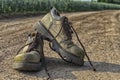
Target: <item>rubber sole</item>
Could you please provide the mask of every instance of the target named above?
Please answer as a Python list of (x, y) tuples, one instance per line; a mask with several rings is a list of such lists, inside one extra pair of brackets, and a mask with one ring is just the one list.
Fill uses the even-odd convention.
[(23, 71), (37, 71), (41, 70), (41, 63), (26, 63), (20, 62), (16, 62), (14, 63), (13, 64), (13, 69)]
[(41, 22), (40, 22), (36, 24), (35, 28), (44, 38), (45, 39), (51, 41), (52, 41), (54, 47), (53, 47), (56, 52), (61, 56), (61, 58), (67, 62), (71, 63), (81, 66), (85, 65), (84, 64), (84, 60), (80, 59), (81, 58), (68, 52), (62, 48), (56, 40), (53, 40), (54, 38), (52, 34), (44, 27), (44, 24), (43, 26)]

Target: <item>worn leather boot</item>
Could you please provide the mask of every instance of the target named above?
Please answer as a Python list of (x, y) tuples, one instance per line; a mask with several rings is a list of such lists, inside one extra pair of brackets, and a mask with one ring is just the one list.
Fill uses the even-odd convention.
[(44, 16), (38, 23), (37, 22), (35, 26), (35, 30), (37, 30), (44, 38), (45, 39), (49, 41), (50, 41), (50, 47), (59, 54), (62, 59), (68, 62), (82, 66), (84, 63), (84, 57), (85, 55), (83, 50), (73, 43), (72, 38), (72, 32), (74, 31), (72, 31), (70, 23), (68, 22), (68, 18), (64, 16), (61, 17), (60, 15), (54, 7), (52, 10), (51, 8), (51, 11)]
[(37, 71), (41, 69), (41, 63), (42, 55), (41, 55), (43, 52), (43, 40), (41, 38), (39, 33), (32, 33), (34, 34), (30, 34), (27, 41), (25, 46), (21, 48), (22, 49), (18, 52), (17, 56), (14, 57), (14, 59), (13, 68), (17, 70), (30, 71)]

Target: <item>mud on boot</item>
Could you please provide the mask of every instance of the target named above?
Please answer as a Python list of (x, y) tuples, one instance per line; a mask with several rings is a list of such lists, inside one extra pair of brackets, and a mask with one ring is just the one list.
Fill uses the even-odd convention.
[(50, 47), (59, 54), (61, 58), (67, 62), (75, 64), (82, 66), (84, 63), (84, 57), (85, 55), (84, 50), (83, 50), (76, 45), (74, 43), (72, 40), (72, 35), (73, 29), (72, 31), (71, 26), (69, 22), (67, 17), (63, 16), (61, 17), (60, 15), (54, 7), (50, 12), (45, 15), (38, 23), (37, 22), (35, 26), (35, 30), (37, 30), (44, 38), (45, 39), (49, 41), (50, 43)]
[(38, 33), (33, 33), (31, 34), (30, 34), (27, 41), (25, 46), (24, 46), (20, 49), (15, 57), (14, 56), (13, 68), (17, 70), (28, 71), (39, 71), (41, 68), (41, 64), (42, 66), (41, 61), (42, 55), (41, 55), (43, 52), (43, 41), (40, 37), (40, 34)]

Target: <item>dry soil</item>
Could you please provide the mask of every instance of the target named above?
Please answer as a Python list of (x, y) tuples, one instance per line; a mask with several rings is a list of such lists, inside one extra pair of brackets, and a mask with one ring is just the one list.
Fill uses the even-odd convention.
[[(73, 24), (73, 25), (79, 36), (84, 45), (91, 60), (97, 70), (97, 72), (92, 71), (88, 62), (86, 58), (85, 60), (85, 65), (82, 67), (76, 66), (65, 62), (54, 52), (48, 47), (48, 43), (49, 42), (45, 41), (44, 50), (47, 62), (48, 69), (51, 76), (54, 80), (120, 80), (120, 11), (115, 11), (111, 10), (109, 11), (89, 12), (85, 12), (71, 13), (61, 14), (67, 16)], [(17, 18), (0, 20), (0, 80), (44, 80), (48, 77), (43, 68), (41, 71), (37, 72), (20, 72), (13, 69), (12, 68), (13, 58), (20, 47), (25, 43), (27, 35), (32, 31), (32, 28), (36, 22), (37, 22), (44, 16), (37, 16), (37, 17)], [(75, 37), (73, 39), (74, 43), (78, 43), (76, 39), (74, 39)], [(73, 36), (75, 36), (74, 33)]]

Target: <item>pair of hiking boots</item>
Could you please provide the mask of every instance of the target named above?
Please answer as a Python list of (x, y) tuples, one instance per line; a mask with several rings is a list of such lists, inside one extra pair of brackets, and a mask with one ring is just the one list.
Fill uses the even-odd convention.
[(61, 17), (57, 10), (54, 7), (50, 12), (45, 15), (34, 27), (35, 29), (35, 33), (30, 34), (28, 37), (28, 39), (25, 46), (21, 48), (19, 52), (18, 51), (18, 55), (14, 57), (14, 59), (13, 68), (19, 70), (32, 71), (36, 71), (40, 70), (42, 65), (45, 61), (43, 50), (43, 44), (44, 46), (43, 40), (47, 40), (49, 41), (49, 45), (51, 49), (58, 53), (63, 60), (70, 63), (76, 64), (82, 66), (84, 64), (85, 50), (80, 48), (76, 45), (73, 43), (72, 38), (72, 33), (74, 32), (74, 28), (73, 28), (68, 20), (68, 18), (64, 16)]

